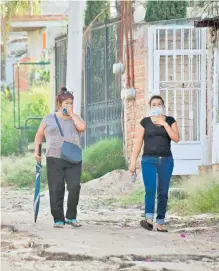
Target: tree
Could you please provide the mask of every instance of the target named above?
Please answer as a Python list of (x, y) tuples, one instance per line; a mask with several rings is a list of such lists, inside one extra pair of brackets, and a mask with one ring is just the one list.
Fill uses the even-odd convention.
[[(11, 19), (15, 16), (20, 16), (28, 14), (30, 15), (35, 14), (41, 14), (40, 1), (41, 0), (34, 0), (24, 1), (20, 0), (14, 1), (6, 0), (8, 1), (1, 1), (0, 5), (1, 25), (1, 39), (3, 42), (3, 46), (1, 42), (1, 58), (5, 58), (1, 60), (1, 64), (5, 61), (6, 56), (7, 52), (7, 41), (9, 30), (10, 23)], [(2, 70), (1, 76), (5, 71), (5, 66), (1, 65), (1, 69)]]
[(157, 0), (159, 1), (149, 1), (147, 5), (147, 8), (145, 16), (145, 21), (149, 22), (154, 21), (177, 19), (185, 18), (187, 14), (187, 10), (188, 2), (186, 1), (161, 1)]
[(95, 20), (98, 22), (103, 22), (109, 14), (109, 8), (110, 10), (109, 1), (93, 1), (87, 0), (86, 4), (85, 19), (85, 26), (88, 26), (95, 18), (98, 14), (105, 10), (107, 11), (105, 12), (103, 12), (103, 14), (97, 18), (99, 19)]
[(27, 14), (32, 15), (32, 13), (38, 13), (40, 10), (39, 1), (37, 0), (30, 0), (24, 1), (21, 0), (17, 1), (2, 1), (0, 5), (0, 15), (8, 19), (12, 18), (14, 16), (24, 15)]
[(11, 19), (15, 16), (20, 16), (28, 14), (30, 15), (35, 14), (41, 14), (40, 1), (38, 0), (34, 0), (24, 1), (20, 0), (16, 1), (11, 1), (7, 0), (9, 1), (2, 1), (0, 4), (1, 25), (1, 27), (2, 39), (4, 43), (5, 44), (6, 44), (7, 36), (9, 31), (9, 27)]

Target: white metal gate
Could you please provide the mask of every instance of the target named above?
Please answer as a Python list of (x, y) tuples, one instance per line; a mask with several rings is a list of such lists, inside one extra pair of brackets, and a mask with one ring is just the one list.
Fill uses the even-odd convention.
[(212, 164), (214, 164), (219, 163), (219, 146), (218, 142), (219, 134), (219, 50), (218, 48), (214, 48), (213, 61), (213, 84), (212, 88), (213, 94), (213, 131), (212, 150)]
[(206, 121), (206, 31), (203, 29), (195, 28), (191, 26), (156, 26), (149, 26), (148, 45), (148, 55), (149, 87), (150, 95), (159, 94), (165, 99), (166, 115), (174, 116), (177, 121), (180, 131), (181, 141), (177, 144), (172, 143), (172, 150), (175, 161), (174, 175), (181, 175), (198, 174), (198, 165), (205, 163)]

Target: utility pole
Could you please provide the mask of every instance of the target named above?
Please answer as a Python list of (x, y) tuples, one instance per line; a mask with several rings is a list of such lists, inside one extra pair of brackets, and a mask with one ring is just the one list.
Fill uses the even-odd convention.
[(81, 91), (82, 85), (82, 41), (83, 33), (84, 17), (83, 13), (84, 9), (84, 1), (70, 1), (69, 8), (69, 14), (68, 35), (67, 64), (66, 85), (68, 90), (73, 91), (74, 95), (74, 109), (77, 114), (81, 114), (81, 97), (82, 89)]

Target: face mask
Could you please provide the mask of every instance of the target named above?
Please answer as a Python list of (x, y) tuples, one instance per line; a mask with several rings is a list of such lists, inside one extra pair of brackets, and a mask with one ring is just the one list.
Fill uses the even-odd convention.
[(152, 107), (150, 111), (151, 115), (152, 116), (158, 116), (162, 115), (164, 111), (163, 107), (153, 107), (153, 109)]

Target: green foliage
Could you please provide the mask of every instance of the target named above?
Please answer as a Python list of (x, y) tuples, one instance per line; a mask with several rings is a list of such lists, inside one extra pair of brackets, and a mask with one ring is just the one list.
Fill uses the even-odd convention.
[(39, 81), (42, 82), (46, 82), (44, 83), (49, 82), (50, 82), (50, 71), (48, 70), (40, 70), (39, 73)]
[[(25, 132), (14, 128), (14, 106), (13, 102), (7, 99), (6, 95), (1, 93), (1, 155), (5, 156), (20, 152), (22, 143), (27, 145), (27, 142), (32, 142), (34, 139), (36, 131), (39, 125), (39, 120), (33, 120), (28, 123), (29, 129)], [(34, 86), (27, 92), (23, 92), (20, 97), (21, 103), (20, 102), (21, 114), (21, 126), (24, 126), (25, 122), (28, 117), (42, 117), (49, 112), (49, 85), (45, 85), (41, 84), (40, 86)], [(16, 112), (17, 115), (17, 109)]]
[(21, 120), (22, 118), (21, 124), (24, 125), (24, 121), (25, 121), (27, 117), (34, 116), (43, 116), (47, 113), (49, 112), (49, 86), (48, 84), (44, 85), (42, 84), (38, 86), (34, 86), (27, 92), (25, 92), (21, 93)]
[(30, 13), (31, 5), (32, 4), (33, 15), (34, 14), (41, 14), (40, 1), (36, 0), (30, 1), (26, 1), (19, 0), (15, 1), (7, 1), (1, 2), (0, 7), (0, 13), (3, 17), (10, 18), (21, 15), (27, 15), (27, 13)]
[(182, 186), (184, 189), (187, 197), (181, 200), (174, 198), (170, 198), (169, 209), (174, 212), (184, 215), (190, 214), (209, 213), (219, 213), (219, 180), (217, 175), (210, 174), (205, 176), (192, 177), (182, 184)]
[(103, 176), (103, 175), (116, 169), (125, 169), (127, 168), (125, 159), (123, 155), (123, 147), (121, 139), (107, 139), (98, 142), (91, 146), (86, 149), (83, 154), (83, 170), (81, 180), (82, 182), (86, 182), (93, 179)]
[(18, 150), (19, 135), (19, 131), (18, 130), (14, 128), (13, 109), (13, 102), (9, 101), (6, 95), (4, 95), (1, 91), (1, 154), (4, 155), (9, 155), (17, 152)]
[(154, 21), (166, 20), (177, 19), (185, 18), (187, 14), (187, 10), (188, 2), (186, 1), (161, 1), (157, 0), (159, 1), (149, 1), (147, 5), (147, 8), (145, 16), (145, 21), (149, 22)]
[(104, 22), (104, 21), (107, 17), (109, 13), (109, 1), (91, 1), (87, 0), (86, 4), (85, 19), (85, 25), (88, 26), (99, 13), (105, 9), (107, 10), (101, 15), (100, 15), (96, 21), (97, 22)]
[[(5, 45), (6, 43), (9, 27), (9, 26), (11, 19), (15, 16), (20, 16), (30, 14), (31, 10), (34, 15), (38, 15), (41, 14), (40, 0), (26, 1), (21, 0), (13, 1), (9, 1), (1, 1), (0, 6), (0, 14), (3, 19), (1, 22), (1, 27), (2, 37)], [(6, 49), (5, 47), (5, 51), (6, 53)]]
[(97, 103), (105, 100), (105, 91), (106, 83), (107, 81), (108, 93), (108, 100), (120, 98), (120, 91), (118, 91), (119, 81), (119, 77), (115, 77), (113, 73), (113, 64), (119, 61), (119, 50), (118, 46), (117, 35), (119, 28), (119, 23), (114, 25), (108, 26), (92, 31), (91, 39), (89, 41), (89, 45), (87, 48), (88, 56), (89, 60), (88, 71), (91, 84), (90, 83), (89, 90), (91, 94), (90, 98), (93, 103)]
[[(125, 160), (123, 156), (122, 149), (122, 144), (121, 140), (117, 139), (112, 139), (110, 140), (104, 140), (97, 143), (90, 147), (84, 151), (83, 160), (83, 167), (81, 181), (86, 182), (99, 177), (115, 169), (122, 169), (126, 168)], [(32, 154), (29, 153), (22, 156), (16, 156), (4, 157), (2, 160), (2, 185), (11, 185), (19, 187), (33, 187), (35, 179), (35, 172), (34, 168), (36, 164)], [(46, 180), (46, 170), (44, 165), (43, 167), (41, 177), (42, 183), (44, 187)]]
[[(43, 85), (38, 85), (31, 88), (31, 90), (26, 93), (21, 93), (21, 123), (22, 127), (25, 123), (25, 120), (29, 117), (44, 117), (49, 111), (49, 103), (50, 99), (49, 84), (41, 84)], [(26, 134), (28, 143), (29, 142), (33, 142), (37, 130), (40, 123), (40, 120), (32, 120), (28, 122), (28, 129)]]
[[(36, 163), (32, 154), (27, 154), (23, 156), (18, 156), (4, 157), (2, 160), (2, 173), (1, 184), (4, 186), (12, 185), (13, 186), (21, 188), (26, 187), (30, 187), (28, 188), (34, 187), (36, 174), (35, 169)], [(41, 184), (42, 190), (45, 186), (46, 182), (46, 168), (47, 167), (43, 166), (41, 172)]]

